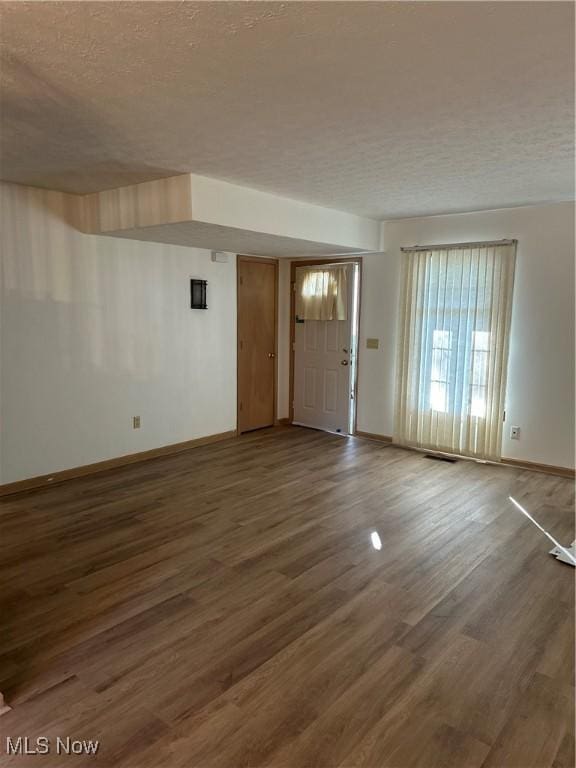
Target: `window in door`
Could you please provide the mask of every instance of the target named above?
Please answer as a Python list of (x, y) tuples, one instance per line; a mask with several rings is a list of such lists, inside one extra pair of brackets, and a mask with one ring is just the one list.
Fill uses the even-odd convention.
[(435, 411), (445, 413), (448, 409), (450, 380), (450, 368), (451, 346), (452, 333), (450, 331), (434, 329), (432, 337), (430, 393), (430, 408)]

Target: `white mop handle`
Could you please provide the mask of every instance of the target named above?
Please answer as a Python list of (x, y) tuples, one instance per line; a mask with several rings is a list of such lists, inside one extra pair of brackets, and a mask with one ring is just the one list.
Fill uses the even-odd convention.
[(534, 523), (534, 525), (544, 533), (574, 564), (576, 567), (576, 558), (564, 547), (550, 534), (526, 511), (513, 497), (509, 496), (509, 500), (530, 520)]

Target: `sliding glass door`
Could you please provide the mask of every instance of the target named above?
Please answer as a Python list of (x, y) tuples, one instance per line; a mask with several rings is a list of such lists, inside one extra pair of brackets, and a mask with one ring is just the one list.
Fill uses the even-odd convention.
[(477, 244), (406, 250), (403, 255), (402, 314), (397, 384), (395, 440), (400, 444), (490, 459), (499, 459), (501, 442), (515, 257), (515, 241), (495, 244)]

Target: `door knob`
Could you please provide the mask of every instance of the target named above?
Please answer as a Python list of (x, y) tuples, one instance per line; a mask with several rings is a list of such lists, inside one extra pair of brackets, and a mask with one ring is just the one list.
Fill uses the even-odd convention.
[(271, 352), (269, 353), (268, 354), (268, 358), (275, 358), (275, 353)]
[(341, 361), (341, 365), (346, 366), (349, 364), (348, 360), (345, 360), (345, 359)]

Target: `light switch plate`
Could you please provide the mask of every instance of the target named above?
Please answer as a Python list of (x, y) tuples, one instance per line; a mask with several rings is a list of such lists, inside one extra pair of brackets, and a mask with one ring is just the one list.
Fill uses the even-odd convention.
[(377, 338), (367, 338), (366, 341), (366, 348), (371, 349), (378, 349), (379, 347), (379, 339)]

